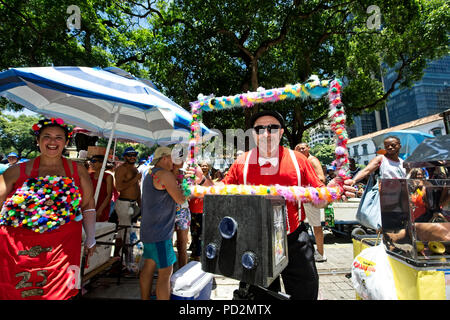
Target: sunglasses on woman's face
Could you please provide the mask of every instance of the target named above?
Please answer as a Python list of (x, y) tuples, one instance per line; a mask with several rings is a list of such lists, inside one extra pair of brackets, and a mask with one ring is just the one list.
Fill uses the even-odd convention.
[(281, 128), (281, 125), (273, 124), (269, 124), (271, 125), (260, 125), (256, 126), (253, 128), (258, 135), (263, 134), (266, 129), (267, 129), (268, 133), (273, 133), (277, 131)]
[(89, 161), (91, 162), (89, 163), (94, 163), (101, 162), (101, 160), (93, 159)]

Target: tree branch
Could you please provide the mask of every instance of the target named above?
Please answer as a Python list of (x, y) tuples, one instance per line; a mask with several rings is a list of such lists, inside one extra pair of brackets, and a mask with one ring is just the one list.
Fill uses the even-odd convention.
[(415, 59), (413, 58), (412, 58), (405, 60), (403, 56), (401, 55), (400, 54), (401, 61), (402, 59), (402, 64), (399, 68), (397, 72), (397, 76), (395, 80), (392, 83), (390, 87), (385, 93), (385, 94), (373, 102), (369, 104), (362, 106), (354, 108), (353, 109), (353, 110), (360, 111), (370, 108), (374, 107), (381, 102), (386, 101), (389, 96), (395, 89), (395, 85), (403, 78), (403, 70)]
[(121, 59), (117, 61), (117, 65), (120, 66), (129, 62), (134, 61), (140, 63), (144, 63), (148, 53), (146, 52), (142, 54), (138, 54), (125, 58)]
[[(255, 58), (258, 59), (263, 53), (267, 51), (272, 47), (282, 42), (285, 38), (289, 30), (291, 23), (295, 17), (299, 18), (304, 20), (309, 18), (313, 15), (321, 10), (332, 10), (344, 6), (356, 1), (355, 0), (344, 3), (335, 5), (328, 6), (322, 3), (320, 3), (314, 8), (309, 12), (297, 14), (296, 11), (299, 5), (299, 1), (295, 1), (293, 9), (288, 14), (283, 22), (279, 35), (275, 38), (264, 41), (261, 44), (255, 52)], [(340, 12), (344, 10), (339, 10), (336, 12)], [(343, 20), (345, 20), (345, 16)]]
[(285, 38), (288, 32), (293, 16), (292, 11), (291, 13), (287, 15), (284, 21), (279, 34), (276, 38), (263, 41), (256, 51), (255, 52), (255, 58), (258, 59), (262, 56), (262, 54), (269, 50), (272, 47), (282, 42)]
[(172, 26), (177, 24), (180, 23), (190, 26), (184, 19), (177, 18), (172, 20), (166, 20), (160, 11), (155, 9), (151, 7), (152, 5), (151, 1), (149, 0), (147, 2), (147, 7), (143, 5), (140, 3), (133, 1), (127, 1), (136, 6), (138, 6), (146, 10), (143, 14), (138, 14), (133, 12), (130, 8), (121, 6), (121, 1), (119, 0), (120, 1), (115, 1), (117, 6), (125, 13), (131, 16), (139, 18), (145, 18), (150, 15), (157, 15), (160, 20), (162, 21), (162, 25), (165, 26)]
[(222, 34), (227, 36), (233, 40), (233, 41), (236, 46), (249, 60), (250, 61), (254, 59), (254, 54), (242, 44), (246, 41), (245, 40), (239, 39), (237, 37), (234, 32), (227, 30), (223, 29), (219, 29), (215, 32), (218, 34)]

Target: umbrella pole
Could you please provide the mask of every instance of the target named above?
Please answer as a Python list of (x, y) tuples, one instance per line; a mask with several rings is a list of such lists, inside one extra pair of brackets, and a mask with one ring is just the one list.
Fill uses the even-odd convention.
[(101, 186), (101, 184), (104, 174), (109, 153), (109, 152), (114, 134), (115, 133), (116, 125), (119, 115), (121, 107), (122, 106), (119, 106), (115, 114), (114, 120), (111, 133), (108, 142), (106, 150), (105, 155), (100, 173), (97, 183), (97, 184), (94, 197), (95, 201), (96, 206), (97, 205), (97, 201), (99, 194)]
[(112, 161), (115, 162), (115, 156), (117, 144), (117, 138), (115, 138), (115, 142), (113, 152), (113, 157)]

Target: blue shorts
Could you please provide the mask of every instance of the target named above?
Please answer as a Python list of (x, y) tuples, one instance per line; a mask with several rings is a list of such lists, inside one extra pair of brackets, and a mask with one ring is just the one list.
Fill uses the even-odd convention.
[(144, 247), (143, 258), (146, 259), (150, 259), (154, 260), (158, 269), (164, 268), (168, 267), (172, 265), (176, 262), (176, 255), (173, 248), (172, 240), (170, 238), (169, 240), (152, 243), (143, 243)]

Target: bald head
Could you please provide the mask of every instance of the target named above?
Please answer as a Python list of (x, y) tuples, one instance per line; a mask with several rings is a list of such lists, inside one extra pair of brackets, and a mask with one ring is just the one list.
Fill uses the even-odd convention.
[(295, 147), (295, 151), (299, 152), (303, 154), (307, 157), (309, 157), (309, 152), (310, 148), (308, 144), (306, 143), (300, 143)]

